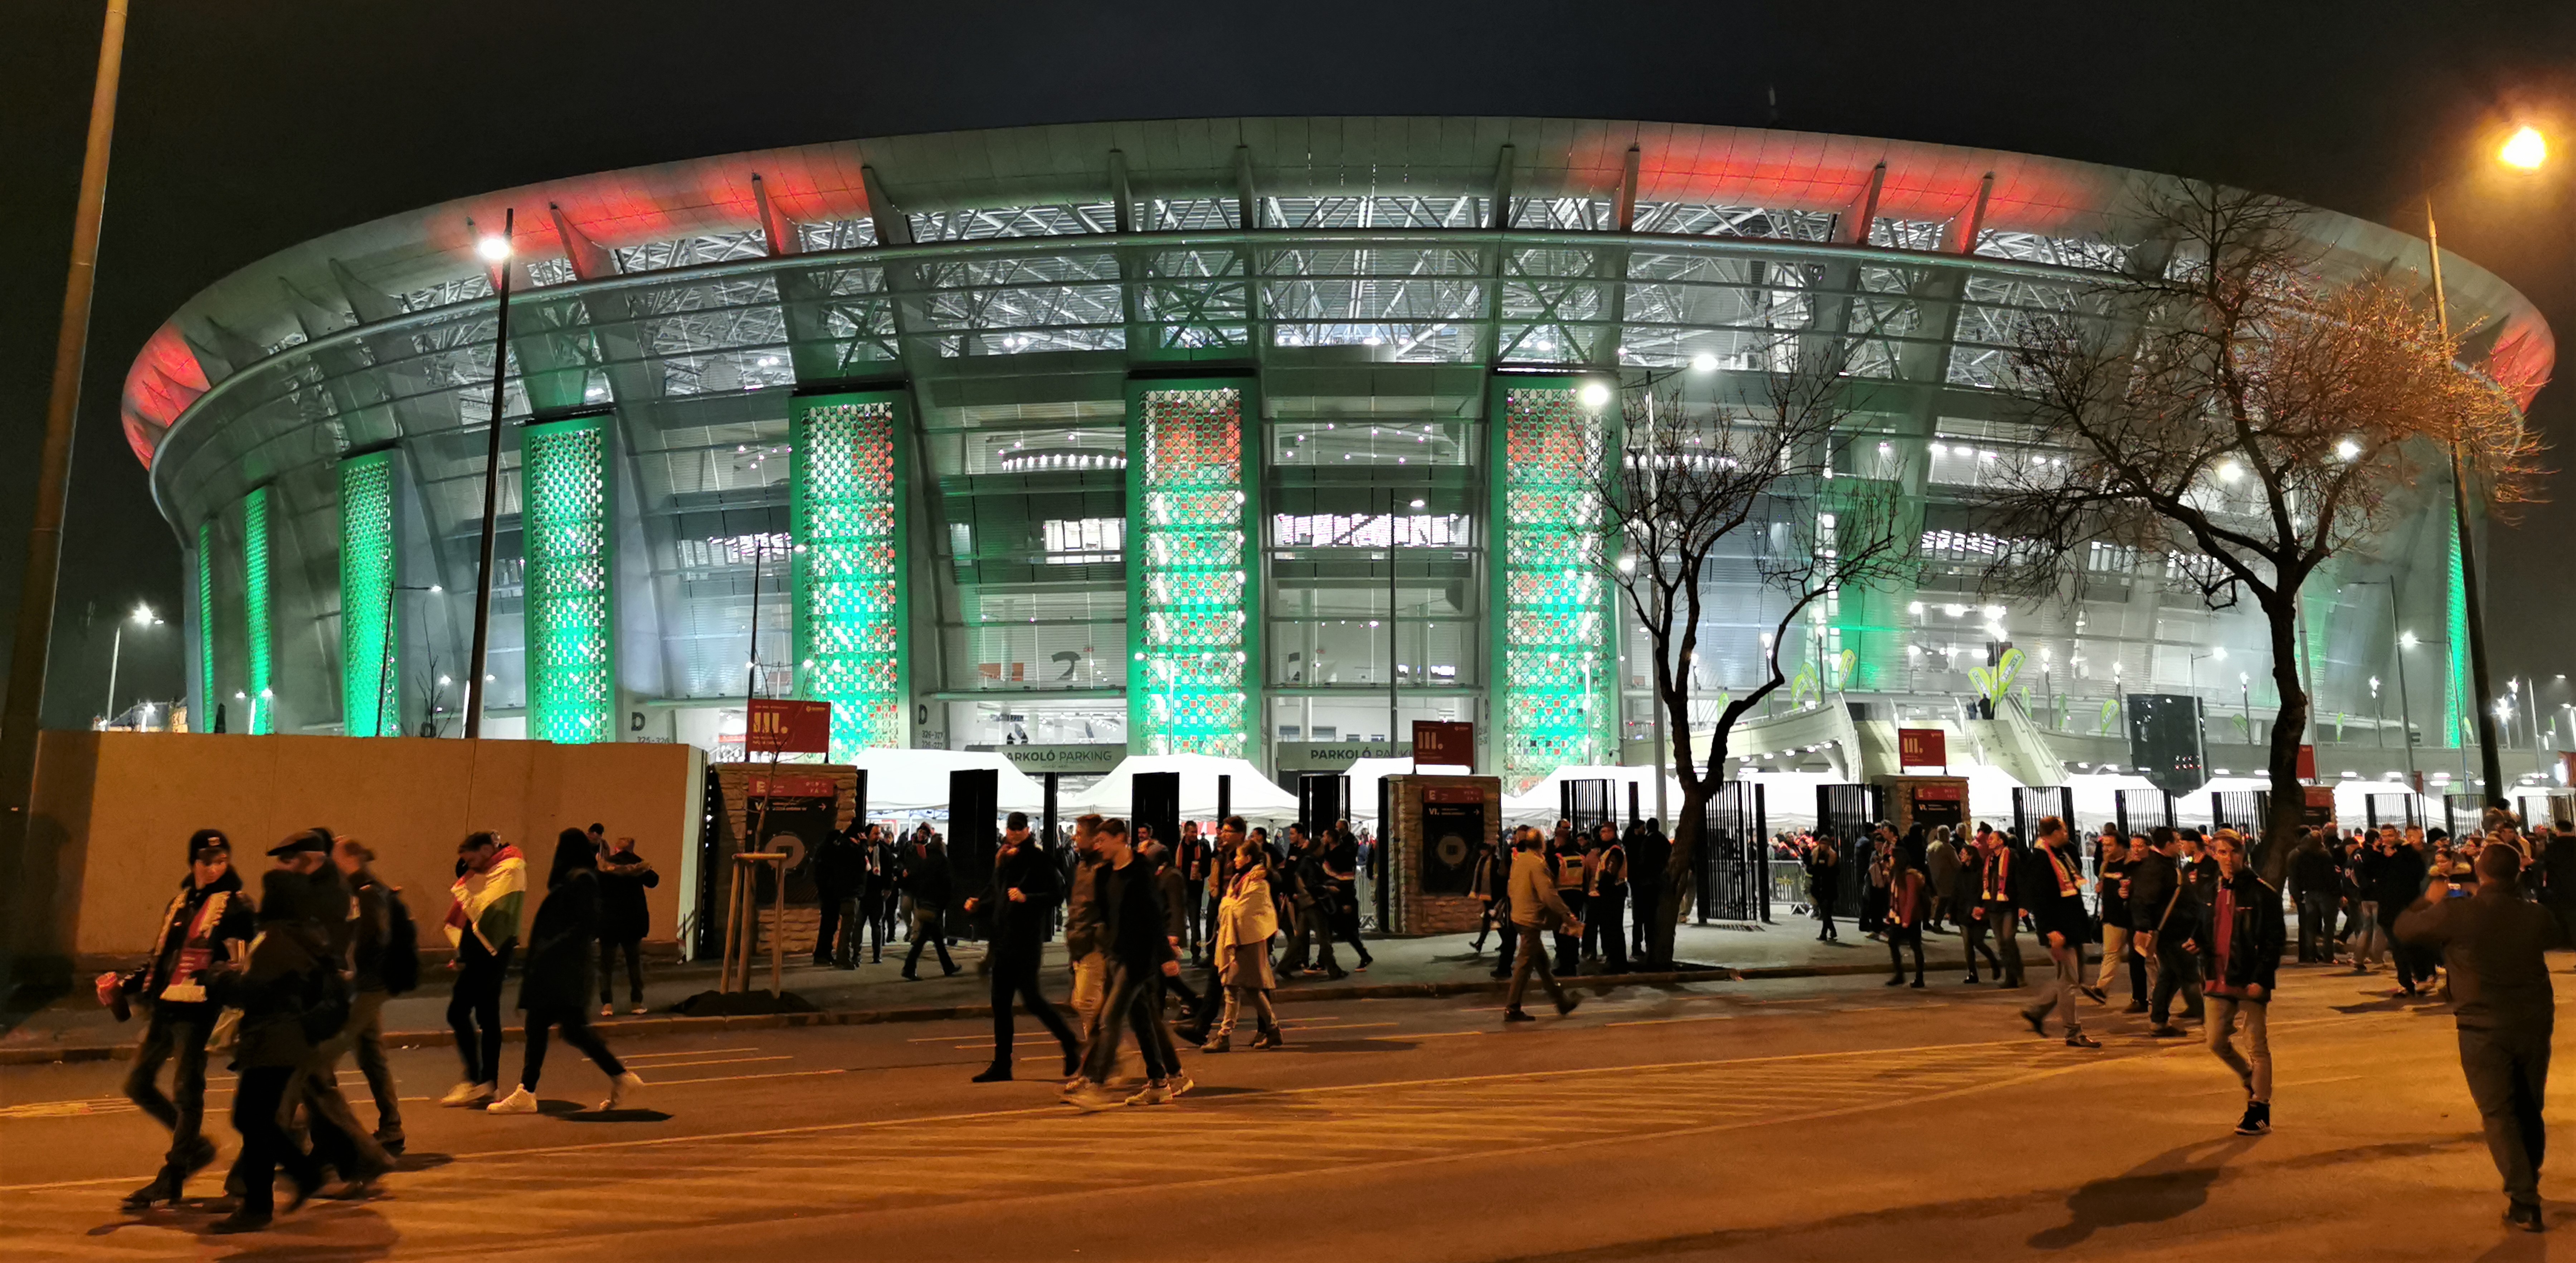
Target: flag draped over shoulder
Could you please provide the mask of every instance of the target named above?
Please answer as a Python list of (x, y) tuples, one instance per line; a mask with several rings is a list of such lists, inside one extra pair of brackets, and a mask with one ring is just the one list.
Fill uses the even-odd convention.
[(493, 864), (483, 874), (468, 873), (459, 877), (450, 889), (453, 901), (445, 919), (446, 934), (452, 946), (461, 945), (464, 933), (471, 928), (486, 950), (496, 955), (517, 938), (527, 884), (525, 857), (516, 847), (505, 845), (497, 851)]

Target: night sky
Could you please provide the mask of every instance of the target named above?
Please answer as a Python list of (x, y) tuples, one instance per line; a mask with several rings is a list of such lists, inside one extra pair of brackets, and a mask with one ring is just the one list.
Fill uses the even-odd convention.
[[(115, 424), (121, 377), (143, 339), (192, 292), (275, 249), (386, 214), (522, 182), (766, 146), (1016, 124), (1244, 114), (1524, 114), (1780, 127), (2001, 148), (2205, 178), (2285, 195), (2421, 233), (2421, 189), (2442, 186), (2444, 244), (2500, 274), (2540, 305), (2576, 363), (2576, 3), (1744, 4), (1285, 4), (1273, 6), (1066, 4), (879, 5), (322, 0), (134, 0), (110, 188), (46, 722), (77, 727), (102, 706), (113, 620), (142, 599), (172, 621), (127, 643), (121, 697), (178, 693), (179, 550)], [(13, 5), (0, 61), (0, 472), (0, 591), (15, 605), (101, 10), (98, 0)], [(2576, 672), (2566, 629), (2576, 612), (2576, 486), (2562, 478), (2519, 528), (2495, 532), (2488, 606), (2496, 675)], [(2478, 174), (2484, 139), (2507, 117), (2554, 124), (2555, 170), (2508, 188)], [(2576, 388), (2545, 389), (2535, 411), (2562, 468), (2576, 465)]]

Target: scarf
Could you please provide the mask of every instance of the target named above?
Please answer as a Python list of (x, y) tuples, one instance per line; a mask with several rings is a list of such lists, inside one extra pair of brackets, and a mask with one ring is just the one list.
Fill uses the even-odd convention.
[(2064, 898), (2078, 897), (2081, 880), (2072, 873), (2055, 847), (2041, 848), (2048, 860), (2057, 882), (2059, 895)]
[[(156, 998), (169, 1003), (202, 1003), (208, 999), (201, 979), (212, 962), (216, 944), (213, 935), (221, 925), (231, 897), (231, 892), (218, 890), (208, 895), (187, 925), (180, 949)], [(173, 924), (192, 891), (184, 887), (169, 910), (169, 919)], [(160, 955), (156, 944), (155, 959)]]

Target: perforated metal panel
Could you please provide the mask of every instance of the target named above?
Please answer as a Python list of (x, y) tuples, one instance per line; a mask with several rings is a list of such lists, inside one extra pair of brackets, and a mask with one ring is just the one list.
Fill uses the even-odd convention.
[(522, 483), (528, 736), (569, 745), (614, 740), (611, 477), (607, 449), (610, 438), (606, 417), (594, 416), (526, 426), (522, 433)]
[(274, 732), (275, 697), (273, 687), (274, 648), (271, 625), (271, 581), (269, 559), (269, 487), (254, 488), (242, 501), (244, 540), (246, 681), (248, 721), (245, 730), (255, 735)]
[(200, 522), (196, 535), (195, 562), (199, 686), (196, 693), (199, 713), (190, 716), (195, 731), (211, 731), (215, 710), (221, 703), (216, 665), (217, 625), (215, 619), (214, 582), (214, 550), (215, 536), (213, 520), (209, 518)]
[(1144, 754), (1195, 753), (1242, 758), (1254, 712), (1248, 688), (1253, 632), (1247, 544), (1254, 513), (1243, 438), (1245, 391), (1237, 385), (1203, 387), (1152, 389), (1139, 393), (1130, 465), (1141, 547), (1130, 573), (1137, 650), (1130, 682), (1131, 729)]
[(339, 574), (341, 687), (343, 734), (354, 736), (399, 735), (401, 727), (397, 703), (398, 673), (391, 666), (395, 638), (394, 581), (394, 453), (390, 449), (343, 461), (339, 467)]
[(791, 472), (795, 657), (800, 696), (831, 703), (831, 759), (840, 763), (860, 749), (906, 747), (906, 607), (902, 581), (905, 538), (897, 398), (834, 395), (798, 400), (793, 414)]
[(1496, 606), (1499, 767), (1508, 792), (1524, 791), (1560, 766), (1611, 763), (1611, 711), (1604, 698), (1610, 685), (1606, 582), (1600, 570), (1606, 517), (1593, 482), (1605, 449), (1601, 419), (1579, 403), (1571, 383), (1503, 390), (1498, 453), (1493, 468), (1502, 551)]

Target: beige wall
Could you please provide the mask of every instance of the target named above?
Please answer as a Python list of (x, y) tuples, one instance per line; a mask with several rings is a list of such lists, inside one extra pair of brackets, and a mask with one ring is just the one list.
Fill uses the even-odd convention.
[(316, 826), (363, 839), (376, 851), (378, 873), (402, 890), (427, 947), (439, 946), (456, 845), (467, 832), (492, 828), (528, 853), (533, 913), (558, 830), (601, 821), (611, 837), (630, 836), (664, 879), (648, 896), (652, 941), (673, 940), (685, 902), (694, 903), (694, 852), (701, 812), (703, 754), (691, 746), (664, 744), (554, 745), (531, 741), (46, 731), (41, 741), (29, 854), (17, 907), (27, 913), (17, 942), (37, 955), (85, 957), (147, 951), (161, 911), (185, 870), (185, 839), (197, 827), (223, 829), (253, 888), (267, 848), (291, 832)]

